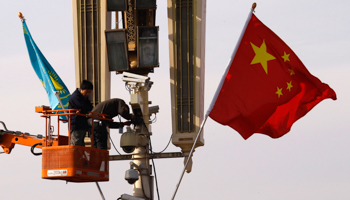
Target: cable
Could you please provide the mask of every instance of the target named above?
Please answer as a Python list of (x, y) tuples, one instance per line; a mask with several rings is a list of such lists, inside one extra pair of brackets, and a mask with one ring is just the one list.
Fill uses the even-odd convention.
[(128, 83), (126, 81), (125, 86), (126, 90), (130, 93), (131, 93), (132, 89), (131, 90), (130, 85), (126, 84)]
[[(153, 164), (155, 177), (156, 187), (157, 192), (158, 200), (160, 200), (159, 190), (158, 188), (158, 184), (156, 172), (156, 168), (155, 166), (153, 157), (151, 157), (152, 163)], [(153, 154), (154, 153), (152, 149), (152, 145), (151, 142), (150, 133), (143, 119), (142, 123), (143, 121), (143, 124), (145, 127), (148, 133), (149, 144), (150, 146), (150, 152)]]
[[(112, 144), (114, 148), (117, 152), (120, 156), (121, 154), (117, 149), (113, 141), (109, 132), (107, 131), (109, 137)], [(118, 114), (119, 120), (121, 122), (120, 114), (119, 116)]]
[(3, 126), (6, 131), (8, 131), (8, 130), (4, 122), (2, 121), (0, 121), (0, 122)]
[[(159, 194), (158, 183), (157, 179), (156, 168), (153, 157), (151, 158), (154, 169), (155, 177), (156, 187), (158, 198), (158, 200), (160, 200)], [(151, 138), (149, 136), (150, 146), (150, 150), (152, 154), (153, 154), (151, 142)]]
[[(171, 141), (173, 134), (171, 134), (170, 138), (167, 145), (166, 146), (162, 151), (158, 152), (152, 152), (155, 153), (161, 153), (165, 151), (168, 147)], [(149, 134), (151, 133), (149, 132), (147, 127), (144, 121), (143, 122), (144, 126), (145, 126), (148, 133)], [(156, 116), (155, 117), (156, 119)]]
[(33, 155), (38, 156), (43, 154), (41, 153), (36, 153), (34, 152), (34, 148), (38, 145), (42, 145), (42, 143), (38, 143), (34, 144), (31, 148), (31, 151)]
[(156, 153), (161, 153), (165, 151), (168, 147), (171, 141), (173, 134), (172, 134), (169, 140), (167, 145), (166, 146), (162, 151), (158, 152), (153, 152)]
[(117, 152), (120, 156), (121, 155), (119, 151), (117, 149), (108, 131), (107, 132), (109, 137), (112, 144), (114, 148)]
[(156, 123), (157, 122), (157, 118), (156, 113), (154, 119), (150, 120), (151, 121), (153, 122), (151, 123)]

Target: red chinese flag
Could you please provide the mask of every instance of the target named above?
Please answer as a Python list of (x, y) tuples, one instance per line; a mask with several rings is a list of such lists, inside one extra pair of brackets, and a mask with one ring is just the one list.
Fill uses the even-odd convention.
[(282, 136), (288, 132), (295, 121), (307, 114), (311, 109), (321, 101), (327, 98), (331, 98), (336, 101), (336, 94), (328, 85), (323, 83), (309, 72), (293, 51), (274, 33), (252, 14), (241, 39), (232, 60), (219, 88), (217, 93), (209, 110), (209, 116), (216, 121), (224, 125), (228, 125), (240, 133), (245, 140), (255, 133), (262, 133), (268, 135), (273, 138), (277, 138)]

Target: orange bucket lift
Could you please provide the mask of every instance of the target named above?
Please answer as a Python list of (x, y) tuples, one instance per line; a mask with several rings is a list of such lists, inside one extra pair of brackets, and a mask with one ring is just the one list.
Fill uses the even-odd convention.
[[(86, 182), (109, 181), (109, 152), (105, 150), (93, 148), (93, 133), (94, 127), (92, 122), (92, 127), (91, 147), (78, 146), (74, 145), (70, 145), (70, 121), (72, 115), (79, 115), (89, 117), (94, 121), (95, 119), (108, 121), (112, 121), (112, 119), (108, 119), (104, 114), (90, 112), (88, 116), (83, 114), (77, 113), (77, 109), (54, 110), (50, 110), (50, 108), (42, 107), (36, 107), (36, 112), (42, 113), (41, 117), (45, 117), (45, 138), (42, 144), (42, 178), (46, 179), (63, 180), (71, 182)], [(59, 132), (60, 122), (68, 122), (68, 137), (60, 135)], [(53, 134), (51, 127), (51, 117), (57, 117), (57, 134)], [(62, 119), (58, 116), (66, 116), (69, 120)]]

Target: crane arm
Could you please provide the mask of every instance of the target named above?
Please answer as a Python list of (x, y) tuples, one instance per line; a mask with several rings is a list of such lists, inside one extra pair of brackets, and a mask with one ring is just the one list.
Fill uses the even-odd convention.
[[(12, 152), (10, 151), (14, 148), (15, 144), (25, 145), (26, 146), (30, 146), (30, 147), (38, 143), (43, 143), (44, 141), (44, 137), (40, 135), (36, 136), (32, 136), (27, 133), (23, 133), (18, 131), (17, 132), (5, 130), (0, 130), (0, 145), (3, 149), (6, 154), (8, 154)], [(37, 145), (37, 148), (41, 148), (41, 146)]]
[[(21, 144), (19, 145), (29, 146), (33, 148), (42, 148), (43, 144), (49, 143), (49, 145), (53, 145), (57, 146), (58, 144), (65, 145), (63, 144), (68, 144), (68, 137), (66, 136), (57, 136), (56, 138), (52, 138), (48, 142), (44, 136), (39, 134), (37, 135), (32, 135), (28, 133), (24, 133), (19, 131), (14, 131), (8, 130), (4, 122), (0, 121), (0, 125), (1, 123), (5, 129), (0, 129), (0, 145), (3, 149), (5, 154), (10, 154), (12, 149), (14, 148), (15, 144)], [(32, 149), (32, 153), (34, 154), (33, 151)]]
[[(17, 144), (28, 146), (32, 146), (38, 143), (43, 143), (45, 139), (42, 135), (37, 135), (35, 136), (28, 133), (24, 133), (19, 131), (13, 131), (7, 130), (5, 126), (4, 126), (6, 130), (4, 130), (0, 129), (0, 146), (5, 150), (3, 151), (7, 154), (11, 153), (11, 151), (14, 147), (16, 143)], [(41, 145), (37, 145), (36, 147), (41, 149)]]

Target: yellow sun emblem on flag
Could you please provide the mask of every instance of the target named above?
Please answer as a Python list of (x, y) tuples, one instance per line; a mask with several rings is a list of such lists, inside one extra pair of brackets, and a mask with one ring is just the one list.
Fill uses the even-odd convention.
[(56, 91), (57, 91), (61, 94), (65, 93), (68, 91), (59, 83), (59, 79), (57, 74), (51, 71), (49, 71), (49, 75), (50, 79), (54, 86)]

